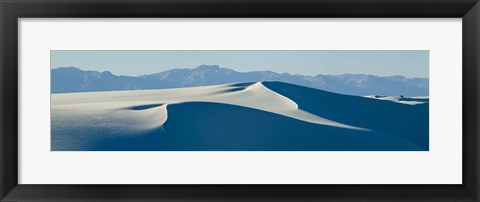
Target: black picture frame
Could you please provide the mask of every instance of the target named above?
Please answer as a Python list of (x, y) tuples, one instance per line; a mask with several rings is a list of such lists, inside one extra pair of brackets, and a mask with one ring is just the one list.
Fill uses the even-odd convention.
[[(111, 1), (107, 0), (0, 0), (1, 27), (0, 72), (1, 78), (0, 99), (0, 193), (1, 201), (224, 201), (382, 201), (479, 201), (479, 108), (479, 97), (480, 13), (480, 5), (477, 0), (297, 0), (144, 0), (140, 1), (130, 0)], [(463, 62), (462, 72), (463, 80), (463, 185), (271, 185), (26, 185), (18, 184), (18, 89), (18, 18), (46, 18), (139, 18), (162, 17), (222, 17), (229, 18), (242, 17), (302, 18), (306, 17), (373, 18), (462, 18)]]

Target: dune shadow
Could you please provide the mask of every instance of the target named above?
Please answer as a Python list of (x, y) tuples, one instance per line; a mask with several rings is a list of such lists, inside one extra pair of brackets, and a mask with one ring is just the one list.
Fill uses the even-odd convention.
[(251, 85), (255, 84), (255, 82), (248, 82), (244, 83), (237, 83), (228, 85), (228, 87), (232, 87), (224, 90), (222, 90), (218, 92), (223, 93), (236, 92), (244, 90)]
[(142, 105), (134, 106), (126, 108), (126, 109), (131, 110), (145, 110), (161, 106), (164, 104), (149, 104), (147, 105)]
[(429, 98), (399, 98), (399, 101), (409, 101), (424, 102), (428, 102), (429, 100)]
[(231, 84), (228, 86), (235, 87), (247, 87), (251, 85), (255, 84), (255, 82), (242, 82), (244, 83), (239, 83)]
[(244, 88), (231, 88), (229, 89), (219, 91), (222, 92), (236, 92), (241, 91), (246, 89)]
[(240, 106), (226, 104), (203, 102), (189, 102), (184, 103), (168, 105), (169, 118), (163, 127), (145, 131), (141, 134), (135, 134), (104, 140), (95, 146), (92, 150), (103, 151), (411, 151), (425, 150), (409, 141), (394, 135), (372, 131), (362, 131), (309, 123), (288, 117), (268, 112)]
[(263, 82), (264, 86), (284, 96), (289, 98), (298, 104), (301, 109), (322, 117), (348, 125), (375, 130), (397, 135), (407, 139), (425, 149), (428, 150), (429, 146), (429, 105), (426, 103), (415, 105), (409, 105), (387, 101), (367, 98), (357, 96), (343, 95), (296, 85), (278, 82)]

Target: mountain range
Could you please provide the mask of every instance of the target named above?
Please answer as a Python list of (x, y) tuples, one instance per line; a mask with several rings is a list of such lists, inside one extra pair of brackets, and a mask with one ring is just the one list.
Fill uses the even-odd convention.
[(262, 71), (240, 72), (226, 68), (222, 68), (217, 65), (202, 65), (195, 68), (172, 69), (158, 73), (135, 77), (114, 75), (109, 71), (100, 72), (96, 71), (85, 71), (75, 67), (60, 67), (51, 70), (51, 93), (65, 93), (84, 92), (107, 91), (130, 90), (175, 88), (213, 85), (244, 82), (277, 81), (289, 83), (308, 87), (342, 94), (357, 95), (361, 96), (370, 95), (381, 95), (428, 96), (429, 88), (429, 82), (428, 78), (407, 78), (403, 76), (390, 76), (384, 77), (371, 75), (359, 74), (325, 75), (321, 74), (314, 76), (294, 75), (287, 73), (278, 73), (271, 71)]

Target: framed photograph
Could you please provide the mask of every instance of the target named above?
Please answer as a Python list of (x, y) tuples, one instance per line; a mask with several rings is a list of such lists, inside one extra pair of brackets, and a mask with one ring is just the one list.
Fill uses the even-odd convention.
[(262, 1), (157, 0), (139, 1), (40, 0), (34, 1), (5, 1), (1, 2), (1, 143), (0, 201), (326, 201), (479, 201), (479, 138), (478, 121), (480, 6), (477, 0), (453, 1), (442, 0), (388, 1), (333, 1), (317, 0), (300, 2), (288, 0)]

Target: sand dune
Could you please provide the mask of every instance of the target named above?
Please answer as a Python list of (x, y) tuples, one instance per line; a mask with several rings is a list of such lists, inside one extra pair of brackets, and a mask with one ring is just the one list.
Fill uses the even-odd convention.
[[(354, 96), (346, 96), (279, 82), (259, 82), (173, 89), (103, 92), (59, 94), (52, 94), (52, 150), (231, 150), (398, 150), (428, 150), (428, 101), (424, 107)], [(388, 117), (383, 112), (371, 118), (367, 110), (375, 110), (387, 112), (400, 112), (401, 117), (409, 116), (422, 118), (410, 122), (396, 117)], [(413, 124), (414, 129), (396, 131), (406, 124)], [(353, 120), (351, 116), (371, 121)], [(427, 123), (421, 129), (419, 124), (424, 124), (425, 114)], [(359, 112), (365, 112), (362, 117), (357, 117)], [(374, 124), (387, 125), (381, 127)]]
[(375, 95), (371, 95), (369, 96), (364, 96), (364, 97), (382, 100), (386, 100), (399, 103), (413, 105), (428, 103), (429, 102), (429, 98), (428, 96), (418, 97), (411, 97), (409, 98), (397, 96), (383, 96)]

